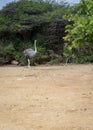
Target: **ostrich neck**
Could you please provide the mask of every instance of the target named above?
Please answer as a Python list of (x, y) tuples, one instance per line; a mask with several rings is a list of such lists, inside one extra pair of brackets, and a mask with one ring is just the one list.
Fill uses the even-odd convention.
[(35, 39), (35, 53), (37, 53), (36, 41)]

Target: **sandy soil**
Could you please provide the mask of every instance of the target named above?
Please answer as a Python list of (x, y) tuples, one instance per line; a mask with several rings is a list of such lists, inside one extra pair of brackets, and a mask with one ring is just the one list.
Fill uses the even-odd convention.
[(24, 67), (8, 66), (0, 67), (0, 130), (93, 130), (93, 65), (70, 65), (66, 66), (44, 66), (32, 67), (30, 68)]

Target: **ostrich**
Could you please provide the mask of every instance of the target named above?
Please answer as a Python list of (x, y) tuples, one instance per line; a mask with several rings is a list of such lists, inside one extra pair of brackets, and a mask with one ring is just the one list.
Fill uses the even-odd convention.
[(24, 55), (28, 62), (28, 67), (30, 67), (30, 59), (34, 57), (35, 57), (35, 56), (37, 52), (36, 44), (37, 40), (35, 40), (34, 43), (35, 50), (34, 50), (30, 48), (26, 49), (23, 51)]

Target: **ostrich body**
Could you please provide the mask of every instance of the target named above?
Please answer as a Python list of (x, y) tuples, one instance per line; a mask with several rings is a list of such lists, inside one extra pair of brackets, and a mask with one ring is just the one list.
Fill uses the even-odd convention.
[(35, 57), (35, 56), (37, 52), (36, 44), (37, 40), (35, 40), (34, 43), (35, 50), (34, 50), (30, 48), (26, 49), (23, 51), (24, 55), (28, 62), (28, 68), (30, 65), (30, 59), (34, 57)]

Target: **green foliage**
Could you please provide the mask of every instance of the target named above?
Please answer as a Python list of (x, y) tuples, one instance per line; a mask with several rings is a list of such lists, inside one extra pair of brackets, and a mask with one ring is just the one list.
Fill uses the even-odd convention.
[(72, 43), (72, 46), (76, 48), (78, 48), (76, 47), (80, 48), (86, 45), (92, 44), (93, 38), (93, 27), (92, 29), (93, 25), (93, 1), (91, 0), (87, 1), (89, 0), (82, 0), (81, 3), (75, 6), (74, 10), (78, 11), (77, 12), (72, 14), (71, 12), (71, 14), (68, 19), (68, 20), (73, 22), (73, 24), (71, 25), (67, 25), (66, 27), (66, 31), (67, 35), (64, 39), (70, 43)]
[(64, 55), (64, 62), (71, 63), (81, 63), (81, 64), (85, 63), (89, 63), (93, 62), (93, 49), (90, 44), (90, 46), (88, 45), (82, 47), (84, 48), (73, 48), (73, 47), (68, 45), (68, 47), (67, 45), (64, 49), (63, 57)]
[[(60, 27), (59, 26), (58, 28), (59, 22), (57, 24), (55, 27), (56, 28), (58, 27), (57, 32), (57, 34), (55, 34), (56, 32), (56, 30), (54, 31), (54, 26), (48, 27), (51, 25), (53, 25), (54, 21), (59, 21), (57, 20), (62, 21), (61, 19), (68, 9), (70, 7), (64, 3), (58, 4), (56, 1), (50, 0), (51, 1), (47, 0), (20, 0), (16, 2), (14, 1), (6, 5), (0, 12), (0, 59), (1, 59), (0, 63), (9, 63), (13, 60), (17, 60), (21, 65), (27, 64), (25, 59), (23, 55), (23, 50), (27, 48), (34, 48), (33, 45), (34, 40), (37, 39), (37, 46), (38, 52), (36, 56), (31, 62), (32, 65), (44, 63), (52, 61), (55, 63), (61, 61), (62, 57), (61, 52), (62, 54), (63, 42), (61, 34), (62, 32), (64, 36), (64, 25), (62, 22), (62, 27), (60, 22)], [(47, 41), (46, 38), (47, 36), (47, 39), (50, 34), (52, 36), (53, 33), (53, 38), (52, 38), (51, 42), (47, 42)], [(48, 36), (49, 29), (51, 30), (51, 32)], [(60, 53), (58, 54), (57, 55), (59, 56), (56, 56), (56, 52)], [(59, 28), (60, 28), (60, 31), (58, 31)], [(61, 42), (59, 42), (60, 40), (61, 38)], [(47, 47), (46, 44), (46, 42), (47, 43)], [(60, 46), (61, 44), (61, 48)]]
[[(91, 54), (91, 49), (89, 48), (92, 48), (93, 44), (93, 1), (91, 0), (81, 0), (81, 2), (75, 6), (74, 7), (73, 11), (68, 14), (70, 15), (67, 15), (63, 18), (65, 18), (72, 24), (67, 25), (66, 27), (66, 31), (65, 31), (67, 35), (64, 38), (64, 40), (68, 42), (72, 49), (71, 52), (72, 50), (72, 55), (76, 56), (75, 57), (73, 60), (73, 57), (71, 62), (80, 63), (93, 62), (93, 50)], [(84, 53), (84, 51), (86, 52), (88, 53)], [(75, 51), (75, 52), (73, 51), (74, 49)], [(69, 51), (68, 54), (69, 56)]]
[(14, 52), (15, 50), (11, 42), (10, 44), (4, 45), (0, 44), (0, 63), (2, 64), (11, 62), (11, 58), (12, 60), (14, 56)]

